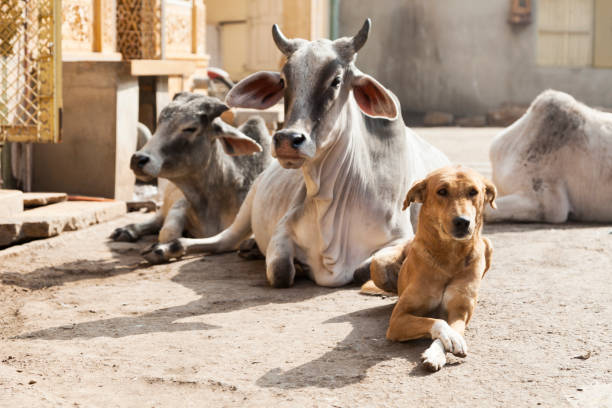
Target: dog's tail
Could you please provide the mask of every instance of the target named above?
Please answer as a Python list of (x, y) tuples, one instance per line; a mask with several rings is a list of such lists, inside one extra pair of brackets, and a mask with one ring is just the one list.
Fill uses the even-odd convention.
[(394, 293), (388, 292), (384, 290), (377, 287), (372, 280), (368, 281), (362, 285), (359, 293), (364, 295), (371, 296), (396, 296), (396, 294)]

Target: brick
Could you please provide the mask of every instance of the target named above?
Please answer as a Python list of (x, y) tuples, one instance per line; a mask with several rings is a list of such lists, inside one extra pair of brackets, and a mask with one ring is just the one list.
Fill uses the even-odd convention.
[(423, 125), (433, 127), (438, 126), (449, 126), (453, 124), (454, 118), (452, 114), (444, 112), (428, 112), (425, 116), (423, 120)]
[(479, 115), (477, 116), (473, 116), (460, 118), (456, 120), (456, 125), (462, 127), (483, 127), (487, 125), (487, 121), (485, 116), (483, 115)]

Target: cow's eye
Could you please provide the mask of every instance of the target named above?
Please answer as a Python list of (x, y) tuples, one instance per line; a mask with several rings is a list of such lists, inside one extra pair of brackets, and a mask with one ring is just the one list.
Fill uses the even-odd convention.
[(448, 194), (448, 192), (446, 188), (442, 188), (438, 190), (437, 193), (440, 196), (447, 196)]
[(190, 127), (183, 129), (183, 132), (190, 133), (192, 133), (196, 131), (198, 129), (195, 127)]
[(340, 86), (341, 82), (341, 78), (338, 76), (334, 78), (330, 86), (337, 89)]
[(469, 196), (473, 196), (472, 197), (477, 195), (478, 193), (478, 191), (474, 188), (472, 188), (469, 192)]

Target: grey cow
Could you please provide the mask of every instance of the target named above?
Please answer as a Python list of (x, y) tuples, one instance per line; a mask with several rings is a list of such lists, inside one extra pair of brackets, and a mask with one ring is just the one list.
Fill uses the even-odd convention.
[[(191, 93), (184, 92), (176, 95), (171, 103), (161, 111), (157, 131), (144, 147), (132, 156), (131, 167), (139, 179), (149, 180), (159, 176), (171, 181), (164, 194), (163, 206), (150, 221), (139, 224), (131, 224), (115, 230), (110, 238), (122, 241), (135, 241), (145, 234), (159, 233), (158, 242), (169, 242), (186, 234), (193, 237), (207, 237), (220, 232), (231, 224), (254, 180), (271, 161), (269, 152), (270, 137), (262, 118), (252, 117), (238, 129), (222, 121), (219, 115), (229, 108), (218, 99)], [(144, 257), (155, 262), (160, 260), (146, 252)]]
[(324, 286), (339, 286), (351, 282), (355, 276), (369, 275), (369, 263), (372, 255), (413, 236), (409, 213), (401, 210), (403, 198), (413, 182), (425, 176), (430, 171), (449, 162), (444, 155), (405, 127), (397, 98), (373, 78), (359, 71), (354, 64), (356, 54), (367, 40), (371, 23), (368, 19), (356, 36), (332, 41), (324, 39), (311, 42), (300, 39), (288, 40), (274, 25), (273, 34), (276, 45), (288, 59), (281, 72), (258, 72), (246, 78), (229, 92), (226, 101), (229, 105), (261, 109), (271, 106), (284, 97), (286, 125), (273, 136), (273, 155), (277, 160), (261, 174), (252, 187), (232, 226), (213, 237), (202, 239), (180, 239), (171, 243), (157, 245), (154, 251), (164, 259), (179, 257), (188, 252), (215, 252), (233, 249), (253, 233), (260, 250), (266, 255), (266, 277), (273, 287), (292, 286), (296, 272), (296, 265), (318, 284)]

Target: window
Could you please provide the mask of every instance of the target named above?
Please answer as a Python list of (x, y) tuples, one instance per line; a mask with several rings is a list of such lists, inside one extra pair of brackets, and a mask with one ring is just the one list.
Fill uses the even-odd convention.
[(538, 64), (552, 66), (590, 66), (593, 62), (594, 4), (594, 0), (540, 0), (538, 11), (538, 35), (537, 56)]
[(606, 68), (612, 68), (612, 2), (609, 0), (595, 0), (595, 19), (594, 60), (593, 62), (595, 67)]

